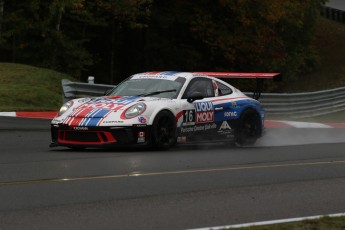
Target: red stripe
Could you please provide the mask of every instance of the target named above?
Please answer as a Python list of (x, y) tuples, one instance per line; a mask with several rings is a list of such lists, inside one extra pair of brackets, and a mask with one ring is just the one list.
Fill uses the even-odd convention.
[(179, 111), (181, 112), (177, 113), (176, 118), (176, 123), (180, 118), (181, 116), (182, 118), (183, 112), (184, 111)]
[(293, 127), (287, 124), (282, 122), (269, 120), (270, 121), (265, 121), (265, 127), (268, 128), (291, 128)]
[(70, 126), (79, 126), (81, 122), (83, 119), (84, 118), (75, 117), (72, 121), (71, 123), (70, 121)]
[(79, 113), (78, 113), (77, 117), (83, 117), (81, 118), (88, 117), (86, 116), (94, 110), (95, 109), (91, 108), (87, 108), (85, 109)]
[(216, 99), (211, 101), (212, 102), (225, 101), (236, 102), (236, 100), (243, 99), (248, 99), (255, 100), (253, 99), (245, 96), (243, 97), (229, 98)]
[(164, 72), (162, 71), (154, 71), (152, 72), (148, 72), (145, 74), (150, 75), (154, 75)]

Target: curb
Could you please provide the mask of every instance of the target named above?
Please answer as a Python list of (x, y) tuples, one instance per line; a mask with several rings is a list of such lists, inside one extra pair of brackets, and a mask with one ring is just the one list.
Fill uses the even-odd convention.
[(53, 119), (57, 114), (57, 112), (0, 112), (0, 116), (16, 117), (29, 118), (38, 118), (49, 119)]
[[(265, 127), (268, 128), (335, 128), (344, 129), (345, 127), (345, 123), (335, 123), (329, 122), (325, 123), (309, 122), (284, 121), (274, 120), (266, 120), (265, 123)], [(57, 112), (0, 112), (0, 116), (16, 117), (29, 118), (34, 118), (53, 119), (57, 114)]]
[(310, 122), (306, 122), (286, 121), (282, 121), (269, 120), (265, 121), (265, 127), (268, 128), (309, 128), (307, 129), (314, 128), (335, 128), (344, 129), (345, 127), (345, 123), (334, 123), (330, 122), (322, 123)]

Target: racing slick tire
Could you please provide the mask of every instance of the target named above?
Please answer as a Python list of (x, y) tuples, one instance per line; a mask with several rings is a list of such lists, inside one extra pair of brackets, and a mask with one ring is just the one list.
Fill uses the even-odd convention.
[(262, 130), (261, 120), (259, 115), (255, 110), (251, 109), (246, 109), (242, 114), (239, 120), (238, 126), (236, 127), (235, 132), (235, 144), (238, 146), (249, 146), (254, 145), (257, 139), (261, 136)]
[(154, 120), (152, 128), (152, 146), (154, 149), (161, 150), (166, 150), (168, 149), (175, 144), (177, 139), (176, 134), (176, 122), (175, 118), (171, 112), (167, 111), (162, 111), (157, 114), (157, 115)]

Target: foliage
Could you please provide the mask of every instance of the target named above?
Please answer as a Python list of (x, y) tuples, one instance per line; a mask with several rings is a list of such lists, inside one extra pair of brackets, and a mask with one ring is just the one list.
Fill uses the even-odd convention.
[(26, 63), (62, 71), (77, 77), (90, 74), (98, 76), (106, 83), (116, 83), (132, 73), (150, 70), (169, 70), (192, 71), (198, 70), (257, 71), (278, 71), (285, 73), (285, 79), (292, 79), (301, 73), (309, 72), (314, 68), (316, 53), (311, 45), (314, 35), (315, 21), (325, 0), (285, 0), (281, 1), (271, 0), (201, 0), (197, 2), (190, 0), (88, 0), (0, 0), (4, 5), (3, 15), (0, 16), (0, 61)]
[[(191, 23), (191, 28), (195, 35), (202, 40), (205, 45), (206, 49), (210, 50), (211, 55), (210, 59), (215, 60), (213, 64), (222, 69), (229, 69), (241, 71), (279, 71), (284, 73), (289, 76), (293, 76), (299, 73), (309, 71), (313, 63), (313, 49), (311, 46), (316, 22), (322, 1), (307, 0), (307, 1), (286, 0), (282, 1), (270, 0), (223, 0), (216, 2), (219, 4), (211, 4), (211, 0), (203, 0), (201, 4), (195, 9), (195, 14)], [(225, 60), (222, 65), (218, 66), (219, 59)]]

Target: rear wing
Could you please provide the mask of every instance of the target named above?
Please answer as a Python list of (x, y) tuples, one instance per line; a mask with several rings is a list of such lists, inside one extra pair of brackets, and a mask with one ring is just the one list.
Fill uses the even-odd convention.
[(195, 72), (196, 74), (200, 74), (214, 77), (219, 78), (223, 78), (228, 79), (232, 78), (243, 79), (256, 79), (256, 89), (254, 90), (253, 97), (255, 99), (259, 99), (261, 95), (261, 93), (263, 89), (263, 80), (266, 79), (275, 79), (279, 80), (278, 75), (280, 78), (280, 73), (265, 73), (257, 72), (259, 73), (239, 72)]

